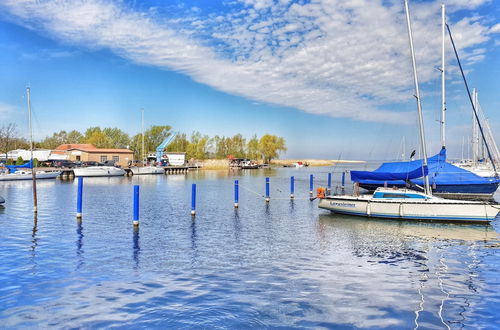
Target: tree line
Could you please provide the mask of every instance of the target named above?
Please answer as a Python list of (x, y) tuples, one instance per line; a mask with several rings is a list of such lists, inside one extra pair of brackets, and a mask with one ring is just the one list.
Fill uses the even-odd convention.
[[(268, 134), (259, 137), (255, 135), (248, 139), (239, 134), (229, 137), (216, 135), (213, 138), (196, 131), (189, 135), (179, 132), (165, 150), (172, 152), (185, 152), (187, 159), (224, 159), (229, 157), (262, 160), (267, 162), (278, 157), (280, 153), (287, 150), (284, 138)], [(98, 126), (88, 128), (83, 133), (76, 130), (56, 132), (40, 141), (34, 143), (34, 148), (49, 149), (54, 149), (63, 144), (91, 144), (98, 148), (126, 148), (132, 150), (136, 159), (142, 159), (142, 134), (130, 135), (118, 128), (102, 128)], [(154, 152), (165, 139), (173, 134), (172, 127), (167, 125), (152, 125), (144, 133), (144, 153)], [(0, 152), (5, 153), (16, 148), (29, 148), (29, 145), (25, 139), (19, 138), (14, 123), (0, 127)]]

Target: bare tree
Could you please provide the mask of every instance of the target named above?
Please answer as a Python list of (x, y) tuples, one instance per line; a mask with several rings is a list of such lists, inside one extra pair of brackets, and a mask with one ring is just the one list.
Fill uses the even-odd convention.
[(7, 153), (11, 150), (12, 146), (16, 141), (17, 139), (16, 135), (17, 133), (16, 124), (12, 123), (8, 123), (10, 124), (4, 125), (0, 128), (0, 152), (4, 153), (5, 155), (5, 161), (7, 161)]

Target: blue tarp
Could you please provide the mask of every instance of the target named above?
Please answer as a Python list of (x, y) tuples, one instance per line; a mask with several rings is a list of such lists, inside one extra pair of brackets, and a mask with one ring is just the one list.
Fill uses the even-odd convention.
[(31, 159), (30, 161), (22, 165), (6, 165), (6, 166), (9, 170), (12, 173), (16, 171), (17, 169), (26, 168), (32, 168), (33, 166), (33, 162)]
[(359, 182), (363, 180), (382, 180), (387, 181), (416, 179), (428, 174), (428, 167), (425, 167), (425, 175), (423, 167), (419, 167), (410, 171), (396, 172), (369, 171), (351, 171), (351, 181), (355, 182)]
[[(451, 185), (458, 184), (462, 185), (471, 184), (489, 184), (500, 181), (495, 178), (484, 178), (446, 162), (446, 149), (442, 149), (438, 155), (428, 158), (428, 174), (430, 183), (438, 185)], [(384, 181), (392, 181), (384, 178), (387, 173), (395, 173), (399, 175), (409, 174), (419, 170), (422, 174), (422, 160), (404, 162), (392, 162), (384, 163), (378, 168), (370, 173), (374, 174), (371, 179), (365, 178), (366, 179), (355, 180), (351, 174), (351, 180), (356, 182), (374, 184), (379, 183), (384, 184)], [(420, 175), (420, 179), (412, 180), (415, 184), (423, 185), (423, 175)], [(391, 182), (395, 184), (404, 183), (405, 178), (393, 180), (404, 180), (401, 182)], [(407, 179), (413, 179), (409, 175)], [(376, 174), (380, 174), (379, 178)]]

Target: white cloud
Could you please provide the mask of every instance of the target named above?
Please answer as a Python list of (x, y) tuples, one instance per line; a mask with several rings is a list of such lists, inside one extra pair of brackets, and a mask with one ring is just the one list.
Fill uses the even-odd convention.
[[(205, 13), (199, 8), (189, 9), (182, 15), (167, 17), (156, 15), (157, 9), (139, 12), (105, 0), (44, 1), (24, 0), (4, 0), (0, 5), (14, 22), (42, 31), (66, 42), (91, 48), (107, 48), (124, 57), (140, 63), (183, 72), (197, 81), (226, 92), (243, 96), (258, 101), (298, 108), (306, 112), (360, 120), (404, 123), (409, 113), (389, 111), (391, 104), (404, 102), (413, 116), (412, 85), (407, 35), (401, 2), (362, 0), (351, 1), (331, 0), (315, 1), (304, 4), (267, 0), (241, 0), (239, 4), (231, 3), (225, 12)], [(436, 1), (412, 5), (413, 24), (418, 66), (421, 83), (438, 78), (435, 68), (439, 66), (440, 52), (440, 3)], [(483, 60), (485, 49), (474, 51), (474, 47), (488, 40), (488, 34), (494, 31), (480, 22), (480, 17), (470, 16), (452, 24), (454, 37), (463, 59), (471, 63)], [(450, 1), (451, 10), (471, 9), (481, 5), (484, 0), (466, 1)]]

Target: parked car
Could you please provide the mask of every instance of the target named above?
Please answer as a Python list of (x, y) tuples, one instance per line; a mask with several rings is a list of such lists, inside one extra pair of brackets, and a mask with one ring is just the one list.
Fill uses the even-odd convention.
[(102, 164), (96, 161), (85, 161), (81, 163), (83, 164), (82, 165), (87, 167), (88, 166), (98, 166), (102, 165)]
[(103, 165), (106, 166), (111, 166), (120, 167), (116, 162), (115, 160), (107, 160), (103, 162)]
[(58, 168), (72, 168), (76, 167), (76, 164), (74, 162), (67, 160), (59, 160), (54, 162), (54, 166)]

